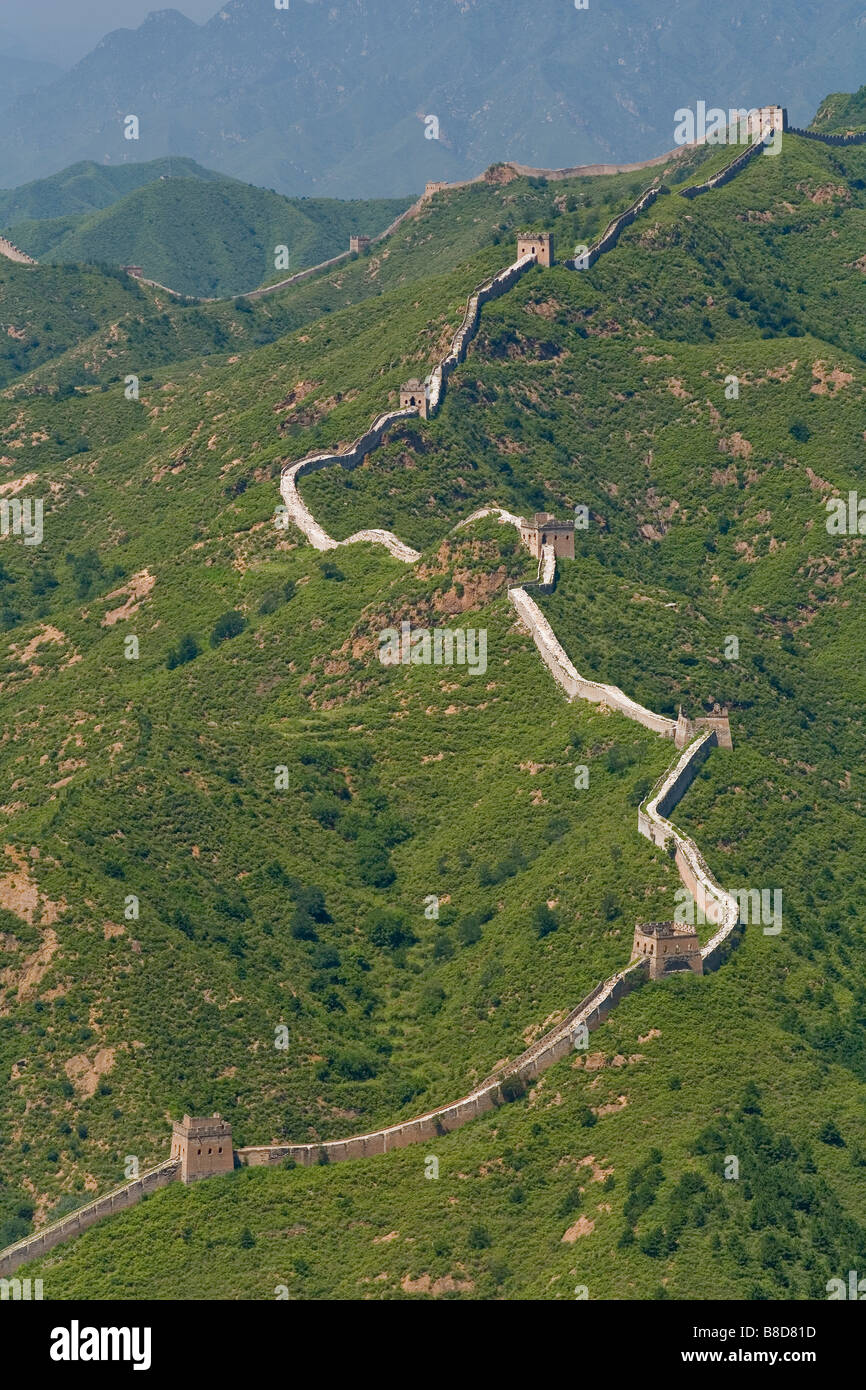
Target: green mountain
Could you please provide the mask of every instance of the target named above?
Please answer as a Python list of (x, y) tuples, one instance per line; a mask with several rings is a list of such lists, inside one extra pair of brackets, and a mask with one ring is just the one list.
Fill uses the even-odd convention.
[[(679, 880), (671, 858), (636, 833), (637, 806), (670, 759), (671, 746), (618, 714), (562, 697), (506, 593), (536, 570), (512, 531), (489, 518), (452, 530), (482, 504), (592, 517), (542, 609), (579, 670), (661, 711), (729, 705), (735, 749), (713, 752), (675, 814), (724, 886), (782, 892), (783, 931), (767, 935), (755, 921), (719, 971), (646, 985), (621, 1001), (583, 1054), (560, 1060), (527, 1093), (451, 1135), (375, 1159), (296, 1169), (248, 1169), (186, 1189), (176, 1184), (21, 1271), (45, 1278), (46, 1296), (187, 1298), (360, 1297), (571, 1298), (808, 1299), (860, 1264), (866, 1179), (863, 878), (863, 538), (827, 532), (826, 498), (863, 488), (866, 151), (787, 136), (777, 157), (756, 157), (727, 185), (689, 201), (679, 191), (723, 165), (730, 151), (653, 169), (669, 188), (589, 271), (535, 267), (483, 312), (480, 330), (433, 420), (410, 419), (354, 472), (326, 468), (301, 479), (303, 501), (334, 538), (384, 526), (422, 553), (412, 565), (367, 542), (322, 553), (273, 522), (283, 464), (353, 439), (443, 354), (475, 285), (513, 260), (518, 230), (550, 228), (562, 259), (593, 239), (640, 191), (639, 176), (478, 183), (434, 198), (377, 249), (251, 305), (180, 306), (142, 285), (109, 300), (120, 280), (93, 271), (92, 327), (81, 318), (0, 396), (0, 458), (10, 494), (46, 498), (42, 545), (3, 540), (0, 706), (9, 735), (0, 769), (5, 855), (1, 862), (0, 1211), (6, 1241), (121, 1181), (130, 1154), (144, 1166), (167, 1155), (167, 1115), (223, 1113), (237, 1143), (312, 1142), (396, 1123), (463, 1094), (628, 961), (635, 920), (673, 917)], [(377, 635), (403, 622), (486, 630), (488, 670), (380, 665)], [(20, 345), (31, 341), (63, 272), (10, 266)], [(186, 346), (182, 335), (220, 330), (218, 353)], [(141, 398), (123, 394), (139, 343)]]
[(841, 92), (832, 94), (823, 101), (810, 128), (823, 133), (852, 133), (866, 130), (866, 86), (862, 86), (854, 93)]
[(83, 161), (73, 165), (56, 174), (24, 184), (17, 188), (0, 190), (0, 223), (8, 227), (24, 221), (37, 221), (66, 217), (72, 218), (108, 207), (132, 191), (163, 178), (198, 179), (205, 181), (221, 180), (225, 177), (199, 165), (193, 160), (181, 157), (170, 157), (141, 163), (112, 166)]
[[(192, 161), (165, 160), (108, 171), (94, 165), (82, 165), (0, 197), (0, 219), (5, 219), (4, 236), (38, 260), (57, 263), (139, 264), (147, 276), (187, 296), (224, 297), (254, 288), (273, 275), (279, 248), (287, 247), (289, 271), (316, 264), (347, 249), (350, 232), (378, 233), (409, 205), (409, 199), (344, 202), (322, 199), (294, 200), (201, 170)], [(146, 171), (147, 177), (137, 184), (134, 175)]]

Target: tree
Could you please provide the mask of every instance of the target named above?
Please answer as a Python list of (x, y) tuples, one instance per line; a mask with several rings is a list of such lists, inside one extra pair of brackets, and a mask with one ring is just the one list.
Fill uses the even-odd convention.
[(210, 638), (211, 647), (216, 648), (224, 641), (232, 638), (240, 634), (246, 626), (246, 620), (243, 614), (237, 610), (230, 610), (222, 615), (215, 624)]
[(821, 1142), (833, 1146), (842, 1147), (846, 1144), (842, 1135), (834, 1121), (828, 1119), (822, 1126), (818, 1133), (818, 1137)]
[(557, 914), (548, 907), (546, 903), (536, 905), (533, 915), (533, 924), (536, 936), (540, 939), (558, 930), (560, 924)]
[(195, 638), (192, 634), (186, 634), (180, 641), (177, 648), (173, 648), (169, 651), (166, 662), (167, 667), (170, 671), (178, 666), (194, 660), (200, 653), (200, 649)]

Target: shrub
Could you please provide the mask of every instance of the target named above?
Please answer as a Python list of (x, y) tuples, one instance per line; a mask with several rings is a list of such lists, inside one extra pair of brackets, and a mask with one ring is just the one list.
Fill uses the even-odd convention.
[(818, 1139), (825, 1144), (838, 1147), (842, 1147), (846, 1144), (842, 1135), (834, 1121), (828, 1119), (822, 1126), (818, 1133)]
[(458, 940), (463, 947), (467, 947), (476, 943), (482, 939), (482, 929), (478, 914), (468, 914), (460, 923), (457, 930)]
[(178, 666), (194, 660), (200, 653), (200, 649), (193, 635), (187, 634), (180, 641), (177, 648), (170, 649), (166, 661), (167, 669), (172, 670)]
[(405, 946), (413, 945), (417, 939), (410, 929), (406, 927), (403, 919), (396, 911), (388, 909), (379, 909), (370, 913), (365, 922), (365, 932), (372, 944), (380, 949), (393, 951)]
[(533, 914), (533, 925), (536, 935), (540, 939), (558, 930), (560, 923), (557, 915), (545, 903), (537, 905)]
[(343, 581), (346, 577), (333, 560), (325, 559), (320, 562), (320, 569), (323, 577), (328, 580), (339, 581)]
[(230, 610), (222, 615), (215, 624), (210, 638), (211, 647), (216, 648), (224, 641), (235, 637), (243, 631), (246, 625), (246, 620), (243, 614), (237, 610)]

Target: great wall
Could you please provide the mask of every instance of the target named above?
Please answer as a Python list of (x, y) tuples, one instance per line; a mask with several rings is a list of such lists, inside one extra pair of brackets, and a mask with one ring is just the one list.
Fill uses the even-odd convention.
[[(678, 753), (638, 809), (638, 832), (672, 857), (680, 878), (698, 908), (716, 929), (700, 951), (701, 970), (718, 968), (736, 940), (741, 925), (738, 899), (718, 885), (694, 841), (677, 829), (669, 817), (713, 747), (732, 747), (727, 718), (722, 711), (691, 722), (681, 714), (676, 722), (639, 705), (618, 688), (581, 677), (528, 591), (531, 582), (510, 589), (508, 597), (553, 677), (569, 700), (583, 699), (617, 712), (675, 743)], [(463, 1098), (404, 1122), (344, 1139), (301, 1144), (247, 1146), (233, 1151), (233, 1161), (246, 1166), (279, 1165), (288, 1160), (304, 1165), (378, 1155), (421, 1141), (438, 1138), (521, 1094), (528, 1082), (566, 1055), (605, 1019), (619, 1000), (649, 975), (649, 958), (640, 956), (593, 989), (563, 1019), (515, 1059), (501, 1065)], [(481, 306), (508, 290), (539, 258), (526, 253), (471, 294), (465, 314), (448, 353), (427, 379), (424, 402), (384, 413), (347, 450), (311, 455), (283, 469), (280, 489), (289, 517), (318, 551), (367, 540), (384, 545), (397, 559), (414, 564), (421, 555), (390, 532), (375, 529), (358, 532), (340, 543), (328, 535), (305, 506), (294, 483), (299, 474), (336, 463), (353, 469), (381, 442), (388, 427), (413, 417), (433, 415), (439, 409), (449, 375), (463, 359), (479, 324)], [(225, 1169), (216, 1167), (187, 1172), (187, 1160), (174, 1145), (171, 1159), (0, 1252), (0, 1278), (113, 1213), (176, 1179), (187, 1181)], [(622, 231), (665, 190), (655, 183), (609, 224), (600, 238), (571, 269), (584, 269), (615, 245)], [(680, 191), (687, 198), (711, 191), (735, 176), (764, 146), (761, 138), (705, 183)], [(485, 515), (497, 514), (502, 523), (521, 527), (522, 519), (492, 503), (459, 522), (455, 530)], [(543, 591), (554, 586), (552, 546), (543, 548), (536, 585)], [(207, 1125), (185, 1117), (175, 1136), (187, 1126)], [(231, 1131), (215, 1117), (220, 1133)]]

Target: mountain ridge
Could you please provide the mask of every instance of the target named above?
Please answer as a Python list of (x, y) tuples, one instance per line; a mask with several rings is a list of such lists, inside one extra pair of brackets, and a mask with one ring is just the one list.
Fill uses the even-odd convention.
[[(791, 8), (775, 0), (762, 12), (717, 19), (696, 0), (684, 0), (676, 14), (649, 21), (638, 0), (579, 13), (557, 0), (537, 0), (529, 26), (516, 0), (449, 0), (444, 11), (416, 0), (351, 0), (337, 11), (316, 0), (283, 12), (265, 11), (253, 0), (233, 0), (202, 26), (173, 11), (156, 12), (137, 30), (115, 30), (71, 71), (32, 98), (22, 97), (6, 110), (8, 141), (0, 157), (0, 181), (7, 183), (88, 157), (120, 163), (178, 153), (288, 194), (397, 195), (420, 189), (427, 178), (457, 181), (501, 156), (538, 167), (585, 163), (633, 162), (670, 145), (674, 110), (701, 92), (725, 105), (752, 105), (783, 76), (794, 123), (804, 121), (824, 91), (858, 75), (865, 48), (857, 0)], [(140, 141), (124, 141), (122, 121), (128, 112), (141, 118)], [(718, 93), (717, 71), (723, 62), (739, 75), (729, 91)], [(427, 139), (431, 114), (439, 121), (438, 139)], [(673, 68), (669, 54), (677, 43), (680, 62)], [(379, 80), (383, 67), (391, 76), (384, 89)]]

